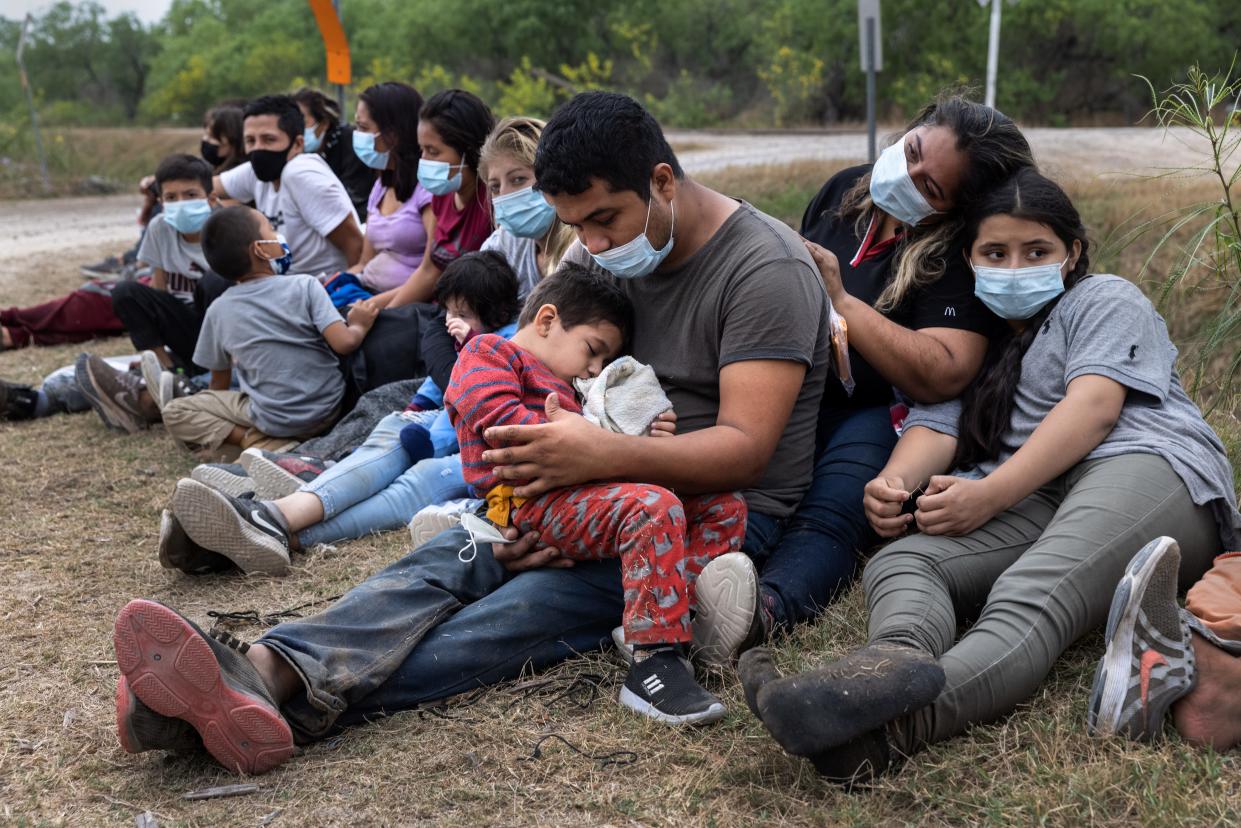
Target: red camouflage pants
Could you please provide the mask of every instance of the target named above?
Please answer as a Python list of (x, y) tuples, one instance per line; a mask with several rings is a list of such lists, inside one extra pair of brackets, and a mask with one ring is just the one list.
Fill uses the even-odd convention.
[(627, 643), (639, 645), (682, 643), (691, 640), (690, 612), (694, 605), (693, 588), (695, 579), (708, 562), (723, 553), (741, 550), (745, 534), (747, 511), (744, 499), (736, 493), (679, 498), (664, 488), (642, 484), (615, 483), (589, 485), (554, 491), (524, 503), (513, 516), (513, 523), (523, 532), (538, 532), (542, 543), (560, 550), (564, 556), (581, 561), (620, 557), (625, 606), (623, 622)]

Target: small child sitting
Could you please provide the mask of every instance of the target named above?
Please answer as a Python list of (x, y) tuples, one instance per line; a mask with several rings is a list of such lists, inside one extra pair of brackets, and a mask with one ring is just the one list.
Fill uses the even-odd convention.
[(579, 414), (580, 410), (571, 382), (598, 376), (606, 362), (619, 354), (632, 326), (632, 306), (613, 281), (575, 265), (567, 265), (538, 284), (528, 299), (511, 341), (488, 333), (471, 338), (457, 359), (445, 400), (459, 438), (465, 479), (488, 503), (487, 517), (499, 526), (515, 525), (522, 533), (538, 532), (542, 543), (557, 548), (565, 557), (582, 560), (620, 557), (625, 601), (624, 636), (634, 647), (634, 661), (619, 696), (622, 705), (669, 725), (715, 722), (726, 714), (723, 703), (697, 683), (682, 651), (692, 638), (690, 619), (694, 580), (708, 562), (719, 555), (740, 549), (745, 531), (746, 505), (738, 494), (706, 495), (681, 498), (661, 487), (623, 482), (596, 483), (558, 490), (530, 499), (516, 497), (514, 485), (498, 479), (481, 455), (489, 447), (484, 435), (492, 426), (546, 423), (544, 404), (549, 394), (556, 394), (562, 409)]
[[(453, 337), (458, 353), (471, 338), (482, 333), (493, 333), (509, 339), (516, 330), (516, 319), (521, 308), (517, 275), (501, 253), (489, 251), (468, 253), (453, 261), (442, 273), (436, 285), (434, 296), (436, 302), (446, 310), (446, 330)], [(458, 451), (456, 434), (445, 411), (440, 413), (429, 427), (415, 422), (405, 426), (400, 433), (401, 442), (413, 463), (429, 457), (443, 457)], [(407, 410), (418, 412), (443, 408), (443, 392), (429, 376), (419, 388)]]
[[(365, 302), (355, 306), (345, 322), (317, 280), (307, 275), (285, 275), (292, 261), (288, 248), (263, 214), (249, 207), (237, 206), (215, 211), (203, 227), (202, 250), (213, 271), (235, 284), (208, 308), (192, 360), (212, 372), (209, 391), (169, 401), (162, 411), (166, 430), (181, 443), (213, 454), (223, 445), (278, 451), (324, 431), (338, 417), (345, 385), (336, 354), (349, 354), (361, 344), (376, 314)], [(233, 367), (236, 371), (241, 391), (229, 391)]]

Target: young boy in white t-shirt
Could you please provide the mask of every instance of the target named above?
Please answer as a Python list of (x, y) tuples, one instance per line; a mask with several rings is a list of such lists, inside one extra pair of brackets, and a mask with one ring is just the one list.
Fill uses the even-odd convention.
[(338, 272), (362, 257), (363, 237), (352, 202), (344, 186), (321, 156), (303, 151), (304, 118), (292, 96), (278, 95), (257, 98), (246, 107), (243, 134), (249, 161), (214, 178), (216, 196), (254, 204), (287, 240), (298, 272), (317, 276)]
[[(210, 390), (175, 399), (163, 406), (163, 421), (170, 435), (184, 445), (213, 456), (223, 445), (280, 450), (326, 430), (338, 416), (345, 388), (337, 357), (357, 349), (374, 321), (375, 313), (366, 303), (356, 304), (344, 321), (316, 278), (302, 274), (285, 275), (290, 263), (289, 249), (262, 213), (240, 205), (216, 211), (203, 228), (202, 247), (212, 270), (234, 283), (207, 311), (193, 361), (211, 371)], [(228, 390), (235, 370), (241, 391)]]

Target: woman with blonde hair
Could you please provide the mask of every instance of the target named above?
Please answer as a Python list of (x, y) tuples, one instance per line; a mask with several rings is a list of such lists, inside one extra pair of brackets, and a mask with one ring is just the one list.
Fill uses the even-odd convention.
[(502, 121), (488, 137), (481, 151), (480, 172), (490, 195), (496, 229), (484, 243), (482, 249), (500, 251), (518, 274), (520, 297), (524, 300), (539, 280), (556, 269), (575, 236), (572, 230), (557, 218), (554, 210), (535, 187), (534, 163), (535, 153), (544, 124), (541, 120), (524, 117), (511, 117)]

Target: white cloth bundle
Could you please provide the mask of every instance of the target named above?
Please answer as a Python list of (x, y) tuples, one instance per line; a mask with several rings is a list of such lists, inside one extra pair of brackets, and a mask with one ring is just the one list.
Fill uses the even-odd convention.
[(574, 383), (583, 400), (583, 414), (588, 421), (614, 432), (638, 436), (647, 434), (651, 424), (657, 416), (673, 406), (663, 391), (652, 368), (639, 362), (630, 356), (623, 356), (606, 367), (598, 377), (586, 380), (576, 379)]

